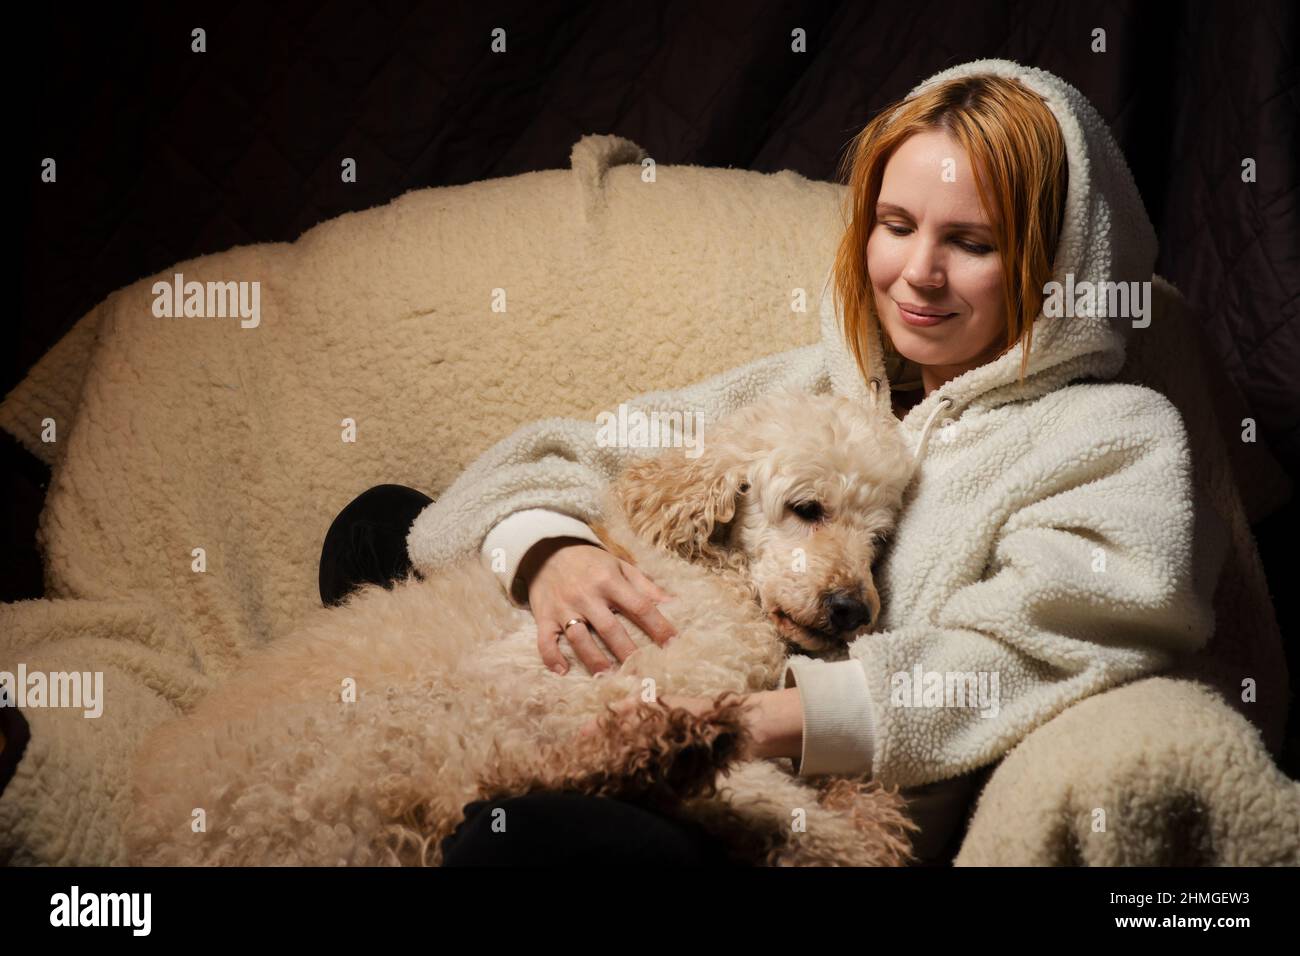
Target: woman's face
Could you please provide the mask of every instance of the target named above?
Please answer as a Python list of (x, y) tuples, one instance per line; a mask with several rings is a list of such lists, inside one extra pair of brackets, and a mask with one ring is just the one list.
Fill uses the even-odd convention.
[(991, 360), (1000, 352), (1005, 338), (1005, 302), (1001, 261), (988, 220), (980, 203), (968, 158), (958, 141), (945, 131), (925, 131), (903, 141), (886, 164), (876, 212), (876, 222), (868, 239), (868, 271), (883, 329), (901, 355), (921, 365), (927, 392), (961, 373)]

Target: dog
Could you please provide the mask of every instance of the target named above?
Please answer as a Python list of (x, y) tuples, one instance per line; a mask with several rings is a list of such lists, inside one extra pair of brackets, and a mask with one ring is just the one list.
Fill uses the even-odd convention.
[[(701, 825), (727, 843), (736, 861), (773, 865), (901, 865), (909, 860), (911, 830), (901, 796), (868, 780), (797, 778), (790, 761), (750, 759), (739, 694), (777, 688), (789, 652), (843, 659), (850, 639), (871, 628), (881, 611), (871, 565), (894, 523), (913, 464), (893, 418), (845, 397), (784, 390), (768, 394), (709, 427), (702, 453), (691, 459), (675, 449), (633, 459), (606, 490), (597, 534), (610, 551), (635, 565), (674, 596), (660, 605), (678, 635), (660, 647), (625, 617), (625, 627), (637, 648), (619, 668), (593, 678), (561, 641), (571, 668), (561, 676), (542, 665), (532, 614), (509, 605), (494, 575), (475, 557), (422, 580), (413, 574), (389, 589), (367, 584), (338, 608), (318, 610), (300, 629), (258, 653), (190, 713), (156, 728), (137, 751), (126, 839), (132, 863), (148, 865), (438, 865), (443, 843), (470, 801), (555, 788), (629, 799)], [(659, 695), (705, 696), (715, 703), (703, 716), (658, 703)], [(607, 706), (639, 696), (635, 721), (616, 720)], [(577, 733), (598, 717), (599, 733)]]

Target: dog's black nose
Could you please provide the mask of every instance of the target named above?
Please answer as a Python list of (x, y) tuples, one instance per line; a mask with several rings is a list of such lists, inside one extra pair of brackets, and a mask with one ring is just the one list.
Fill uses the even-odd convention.
[(827, 599), (827, 603), (831, 627), (835, 631), (840, 633), (853, 631), (871, 621), (871, 610), (864, 602), (843, 593), (834, 593)]

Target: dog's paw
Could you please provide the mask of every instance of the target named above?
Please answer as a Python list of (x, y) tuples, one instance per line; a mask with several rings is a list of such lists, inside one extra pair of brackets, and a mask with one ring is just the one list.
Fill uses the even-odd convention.
[(670, 807), (688, 799), (715, 794), (718, 776), (741, 758), (751, 742), (743, 714), (743, 700), (735, 695), (720, 695), (711, 708), (699, 714), (659, 703), (642, 703), (628, 715), (609, 711), (598, 720), (596, 733), (541, 748), (525, 765), (505, 766), (502, 762), (480, 780), (480, 793), (492, 799), (541, 790), (562, 790), (640, 802), (651, 806)]

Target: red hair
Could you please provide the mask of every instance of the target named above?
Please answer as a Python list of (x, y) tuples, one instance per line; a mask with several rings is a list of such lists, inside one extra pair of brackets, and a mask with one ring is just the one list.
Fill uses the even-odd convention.
[(844, 317), (844, 334), (863, 376), (869, 378), (871, 346), (878, 332), (889, 357), (896, 354), (880, 323), (866, 265), (868, 239), (876, 224), (875, 210), (887, 161), (904, 141), (920, 131), (946, 130), (962, 145), (971, 163), (981, 205), (989, 218), (1002, 266), (1006, 305), (1006, 343), (1001, 355), (1023, 340), (1020, 377), (1025, 375), (1032, 338), (1032, 323), (1042, 307), (1044, 284), (1051, 278), (1053, 259), (1063, 220), (1068, 171), (1064, 140), (1059, 126), (1042, 97), (1016, 80), (988, 73), (949, 80), (883, 109), (851, 142), (840, 165), (838, 180), (847, 182), (845, 226), (833, 266), (836, 305)]

